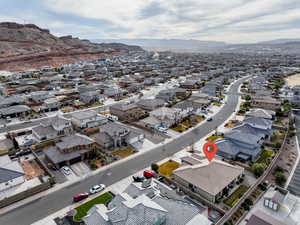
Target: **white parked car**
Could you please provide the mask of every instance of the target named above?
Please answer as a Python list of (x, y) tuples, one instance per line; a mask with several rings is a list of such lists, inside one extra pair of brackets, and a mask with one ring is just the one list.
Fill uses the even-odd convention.
[(159, 132), (166, 133), (168, 129), (169, 128), (162, 127), (158, 127), (157, 129)]
[(89, 190), (90, 194), (94, 194), (100, 192), (106, 188), (107, 187), (103, 184), (98, 184), (100, 185), (96, 185), (94, 186)]
[(108, 120), (113, 121), (118, 121), (118, 117), (110, 114), (107, 114), (106, 117)]
[(65, 166), (61, 168), (63, 169), (62, 170), (65, 175), (70, 175), (71, 173), (71, 169), (69, 167)]

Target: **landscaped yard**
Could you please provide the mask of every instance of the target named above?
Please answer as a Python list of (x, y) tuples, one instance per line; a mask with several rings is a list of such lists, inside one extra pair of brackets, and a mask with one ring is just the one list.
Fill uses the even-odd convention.
[(0, 150), (0, 155), (3, 155), (8, 153), (10, 151), (6, 150)]
[(213, 135), (209, 137), (205, 140), (212, 142), (213, 142), (223, 137), (221, 136), (219, 136)]
[(99, 204), (105, 204), (109, 201), (113, 199), (113, 195), (107, 192), (103, 194), (83, 204), (76, 208), (75, 209), (77, 213), (76, 214), (74, 217), (74, 220), (77, 221), (81, 221), (82, 218), (87, 215), (87, 213), (94, 205)]
[(113, 155), (120, 156), (122, 158), (128, 157), (129, 156), (133, 154), (134, 154), (134, 150), (131, 148), (129, 147), (125, 149), (121, 149), (116, 151), (111, 154)]
[(206, 118), (204, 116), (196, 115), (195, 116), (191, 116), (191, 121), (195, 122), (194, 121), (194, 120), (198, 122), (198, 123), (204, 120)]
[(233, 122), (229, 121), (229, 122), (225, 124), (225, 127), (230, 128), (234, 128), (234, 126)]
[(158, 170), (160, 174), (164, 176), (169, 177), (171, 176), (173, 171), (178, 168), (179, 168), (180, 164), (177, 162), (173, 161), (170, 161), (166, 162), (160, 165)]
[(223, 103), (218, 102), (214, 102), (213, 105), (216, 106), (220, 107), (222, 104)]
[(263, 163), (267, 165), (269, 164), (268, 159), (269, 158), (273, 156), (274, 155), (274, 151), (269, 149), (265, 149), (262, 153), (260, 157), (257, 161), (256, 163)]
[(249, 188), (250, 187), (244, 186), (246, 185), (242, 185), (232, 193), (229, 197), (224, 200), (224, 203), (229, 206), (232, 207), (237, 203), (242, 196), (246, 193)]
[(177, 127), (171, 128), (173, 130), (179, 132), (183, 132), (187, 130), (189, 128), (187, 127), (182, 124), (178, 125)]

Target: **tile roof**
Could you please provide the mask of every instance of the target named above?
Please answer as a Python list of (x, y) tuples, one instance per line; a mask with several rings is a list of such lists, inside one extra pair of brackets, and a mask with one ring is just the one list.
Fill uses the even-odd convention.
[(201, 163), (193, 166), (188, 165), (188, 166), (181, 167), (172, 172), (173, 174), (179, 177), (189, 183), (194, 185), (208, 193), (215, 195), (219, 193), (235, 179), (243, 173), (244, 169), (238, 166), (234, 166), (229, 164), (222, 161), (217, 160), (211, 161), (209, 164), (205, 159)]

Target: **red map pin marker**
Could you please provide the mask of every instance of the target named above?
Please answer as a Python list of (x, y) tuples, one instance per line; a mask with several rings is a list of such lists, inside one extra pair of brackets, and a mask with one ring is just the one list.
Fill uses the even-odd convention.
[(217, 152), (217, 148), (218, 149), (216, 144), (213, 142), (206, 142), (203, 147), (203, 151), (205, 155), (209, 161), (210, 162), (215, 156)]

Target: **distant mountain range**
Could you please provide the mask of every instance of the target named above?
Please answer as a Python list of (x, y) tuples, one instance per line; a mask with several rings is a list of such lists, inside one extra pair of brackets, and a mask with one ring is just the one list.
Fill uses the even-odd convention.
[(129, 45), (137, 45), (147, 50), (162, 51), (190, 52), (196, 52), (213, 53), (217, 52), (248, 53), (257, 53), (255, 52), (271, 54), (274, 53), (292, 54), (296, 54), (300, 53), (300, 39), (279, 39), (261, 42), (254, 43), (236, 44), (223, 42), (213, 41), (192, 40), (174, 39), (97, 39), (91, 41), (98, 43), (107, 43), (118, 42), (123, 43)]
[(118, 42), (123, 43), (129, 45), (137, 45), (147, 50), (167, 50), (188, 51), (209, 51), (219, 47), (223, 47), (227, 45), (225, 42), (211, 41), (206, 41), (190, 39), (191, 40), (175, 39), (96, 39), (91, 41), (98, 43), (109, 43)]
[(261, 42), (256, 43), (258, 44), (282, 44), (291, 43), (300, 42), (300, 39), (276, 39), (274, 40), (267, 41)]

